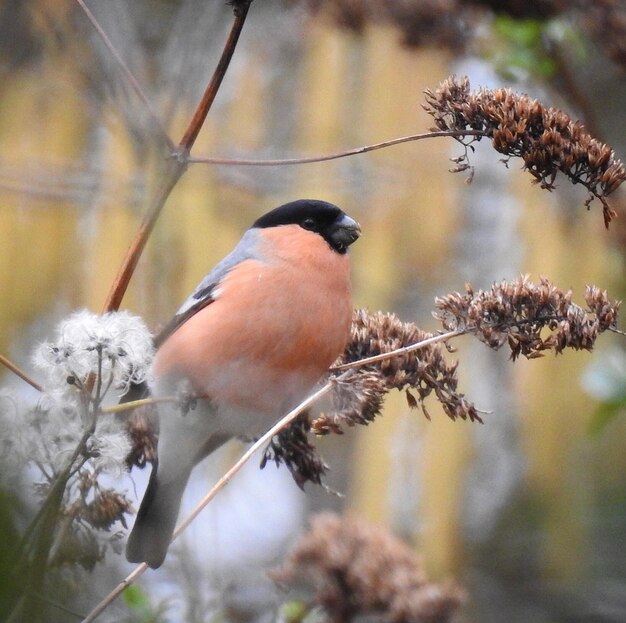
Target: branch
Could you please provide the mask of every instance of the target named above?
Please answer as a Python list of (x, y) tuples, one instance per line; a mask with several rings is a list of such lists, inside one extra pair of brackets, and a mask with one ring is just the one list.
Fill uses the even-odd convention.
[(197, 137), (216, 96), (222, 81), (227, 70), (234, 52), (246, 18), (252, 0), (242, 1), (233, 4), (235, 19), (220, 59), (211, 80), (208, 85), (201, 101), (184, 135), (179, 144), (183, 154), (188, 155)]
[(203, 163), (225, 165), (260, 166), (273, 166), (296, 165), (328, 161), (365, 153), (405, 143), (424, 139), (442, 137), (452, 137), (457, 138), (465, 136), (477, 136), (482, 137), (486, 135), (482, 130), (467, 130), (457, 131), (435, 131), (405, 136), (374, 144), (355, 148), (348, 150), (330, 154), (298, 158), (274, 159), (235, 159), (203, 156), (189, 157), (188, 163)]
[(43, 391), (43, 387), (22, 370), (16, 365), (7, 358), (4, 355), (0, 354), (0, 363), (38, 391), (41, 392)]
[(363, 366), (372, 363), (388, 359), (411, 352), (436, 343), (442, 342), (457, 336), (463, 335), (468, 331), (464, 330), (454, 330), (428, 338), (404, 347), (355, 361), (331, 367), (328, 371), (335, 372)]
[(130, 246), (109, 292), (103, 308), (103, 312), (116, 311), (120, 306), (142, 252), (171, 191), (187, 168), (188, 155), (207, 116), (232, 57), (240, 34), (243, 27), (251, 0), (240, 2), (234, 8), (235, 18), (221, 57), (202, 99), (195, 112), (187, 130), (175, 151), (176, 157), (169, 160), (161, 182), (146, 216)]
[[(288, 425), (301, 413), (330, 391), (335, 382), (329, 381), (317, 391), (301, 403), (281, 419), (254, 443), (240, 458), (218, 481), (187, 517), (179, 524), (173, 535), (172, 542), (189, 526), (207, 505), (232, 479), (250, 459), (257, 450), (265, 445), (279, 432)], [(121, 594), (126, 587), (130, 585), (148, 569), (147, 563), (143, 563), (138, 566), (111, 591), (87, 616), (82, 623), (91, 623)], [(341, 377), (345, 377), (350, 373), (345, 373)]]

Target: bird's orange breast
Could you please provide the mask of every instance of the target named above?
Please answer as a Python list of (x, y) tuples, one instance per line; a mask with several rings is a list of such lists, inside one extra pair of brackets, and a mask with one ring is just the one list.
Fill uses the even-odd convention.
[(347, 256), (334, 252), (321, 237), (294, 225), (264, 230), (259, 260), (245, 260), (228, 274), (216, 290), (216, 300), (190, 318), (165, 341), (156, 356), (152, 372), (157, 379), (188, 379), (198, 393), (209, 395), (215, 401), (277, 415), (301, 401), (332, 363), (343, 351), (348, 340), (352, 311), (349, 281), (349, 261)]

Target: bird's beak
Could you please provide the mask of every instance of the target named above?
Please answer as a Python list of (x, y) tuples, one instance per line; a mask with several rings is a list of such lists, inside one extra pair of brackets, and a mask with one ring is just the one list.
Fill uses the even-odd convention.
[(344, 249), (346, 248), (357, 240), (361, 234), (361, 229), (359, 223), (347, 215), (344, 215), (334, 223), (332, 228), (331, 237), (337, 246)]

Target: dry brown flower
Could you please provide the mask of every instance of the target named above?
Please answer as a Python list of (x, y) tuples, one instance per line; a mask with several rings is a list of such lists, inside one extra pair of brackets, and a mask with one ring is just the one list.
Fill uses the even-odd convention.
[[(626, 179), (626, 170), (611, 148), (597, 140), (587, 133), (580, 122), (574, 121), (564, 112), (544, 105), (524, 94), (517, 94), (508, 89), (482, 89), (472, 92), (467, 77), (458, 80), (451, 76), (434, 91), (427, 90), (425, 108), (434, 118), (437, 130), (453, 131), (476, 130), (491, 138), (494, 149), (508, 157), (521, 157), (525, 167), (542, 187), (552, 191), (558, 171), (563, 172), (574, 184), (581, 183), (590, 192), (587, 207), (595, 196), (601, 201), (606, 226), (616, 214), (608, 205), (606, 197)], [(467, 169), (467, 145), (482, 138), (478, 137), (456, 139), (466, 146), (466, 154), (457, 160), (460, 164), (457, 170)]]
[(290, 585), (311, 587), (315, 592), (315, 600), (325, 611), (331, 622), (349, 623), (356, 615), (375, 614), (390, 623), (446, 623), (465, 598), (464, 591), (453, 583), (437, 584), (429, 580), (420, 561), (411, 548), (381, 528), (359, 519), (324, 513), (312, 517), (309, 531), (299, 538), (281, 567), (272, 571), (271, 575), (276, 581)]
[(92, 526), (97, 529), (108, 531), (116, 522), (120, 522), (127, 529), (125, 514), (129, 514), (133, 512), (133, 508), (131, 502), (122, 494), (110, 488), (103, 489), (96, 486), (94, 499), (83, 507), (80, 512), (80, 517), (86, 521)]
[(590, 313), (573, 303), (571, 291), (564, 292), (556, 287), (547, 278), (542, 278), (538, 284), (531, 282), (527, 276), (521, 276), (514, 281), (495, 284), (487, 291), (480, 290), (476, 292), (467, 283), (465, 294), (455, 293), (435, 299), (437, 310), (434, 314), (446, 330), (463, 330), (472, 334), (495, 350), (506, 344), (510, 349), (513, 361), (521, 354), (530, 359), (542, 356), (544, 351), (551, 350), (558, 354), (566, 348), (592, 350), (599, 333), (615, 328), (620, 302), (610, 302), (607, 293), (594, 286), (587, 286), (586, 300)]
[(277, 466), (282, 463), (287, 467), (297, 485), (302, 489), (307, 481), (322, 485), (322, 478), (327, 469), (316, 448), (312, 443), (308, 435), (311, 427), (308, 413), (304, 412), (293, 422), (276, 435), (265, 451), (260, 466), (262, 470), (268, 462), (274, 462)]
[[(448, 416), (454, 420), (458, 418), (481, 421), (475, 408), (458, 390), (457, 363), (446, 361), (440, 344), (433, 345), (361, 367), (345, 380), (338, 379), (338, 374), (334, 374), (335, 388), (331, 395), (332, 409), (314, 420), (312, 428), (315, 433), (340, 432), (343, 425), (367, 424), (379, 414), (385, 394), (394, 389), (407, 391), (407, 396), (410, 406), (420, 406), (427, 417), (428, 413), (424, 405), (425, 399), (434, 394)], [(412, 323), (403, 323), (395, 314), (379, 312), (371, 313), (362, 309), (353, 312), (352, 338), (338, 364), (355, 362), (370, 356), (389, 352), (424, 340), (434, 335), (423, 331)]]
[[(366, 425), (381, 412), (385, 395), (393, 389), (405, 391), (410, 408), (420, 406), (425, 416), (430, 419), (424, 402), (432, 393), (441, 404), (446, 414), (453, 420), (459, 418), (482, 422), (475, 407), (457, 389), (456, 362), (447, 363), (440, 345), (433, 344), (416, 351), (393, 357), (352, 370), (347, 375), (339, 371), (332, 372), (330, 378), (334, 385), (331, 395), (331, 410), (316, 417), (311, 423), (308, 416), (301, 417), (276, 436), (265, 452), (261, 464), (263, 468), (268, 461), (286, 464), (298, 486), (302, 487), (307, 480), (321, 484), (326, 467), (317, 450), (307, 436), (310, 431), (320, 436), (331, 433), (342, 434), (344, 426)], [(362, 309), (354, 311), (350, 342), (337, 364), (356, 362), (368, 356), (391, 352), (396, 349), (414, 344), (432, 336), (411, 323), (403, 323), (393, 314), (380, 312), (372, 313)]]
[(127, 458), (127, 463), (129, 467), (136, 466), (142, 468), (149, 462), (153, 462), (156, 457), (156, 449), (158, 437), (158, 425), (156, 417), (156, 409), (155, 405), (148, 405), (131, 410), (129, 414), (121, 416), (125, 418), (127, 431), (130, 437), (132, 447), (130, 455)]

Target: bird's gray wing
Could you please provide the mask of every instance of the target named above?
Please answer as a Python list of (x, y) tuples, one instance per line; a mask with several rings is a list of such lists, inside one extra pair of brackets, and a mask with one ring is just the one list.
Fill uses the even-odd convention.
[(248, 230), (233, 251), (219, 262), (202, 280), (181, 306), (174, 316), (155, 338), (154, 342), (156, 349), (185, 322), (192, 316), (215, 300), (217, 288), (229, 271), (242, 262), (248, 259), (259, 259), (256, 241), (256, 230)]

